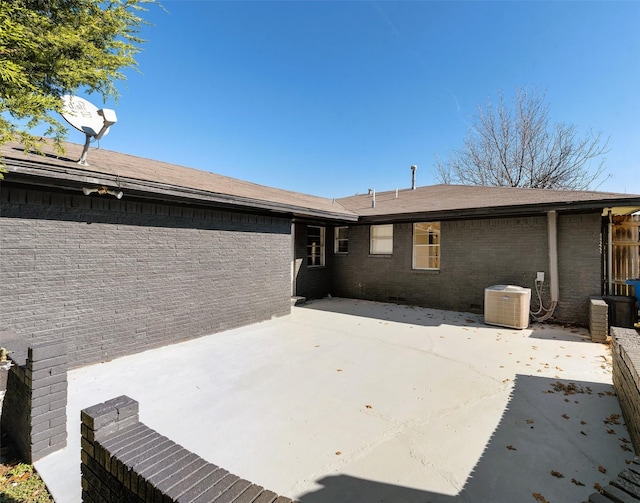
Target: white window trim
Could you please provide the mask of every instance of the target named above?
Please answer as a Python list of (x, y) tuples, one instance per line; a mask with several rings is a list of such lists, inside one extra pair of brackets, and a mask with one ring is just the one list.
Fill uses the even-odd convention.
[[(348, 255), (348, 242), (349, 244), (348, 232), (349, 226), (339, 226), (334, 228), (334, 254), (341, 255)], [(347, 238), (339, 239), (339, 229), (347, 229)], [(339, 251), (339, 243), (342, 241), (346, 241), (347, 245), (347, 251)]]
[(308, 236), (307, 239), (307, 267), (312, 268), (324, 267), (326, 262), (325, 261), (325, 227), (321, 226), (313, 226), (309, 225), (306, 230), (313, 228), (320, 230), (320, 240), (319, 249), (320, 264), (310, 264), (309, 261), (310, 254), (309, 251), (309, 247)]
[[(384, 224), (380, 225), (370, 225), (370, 255), (393, 255), (393, 233), (394, 228), (393, 224)], [(382, 240), (390, 242), (390, 248), (382, 251), (374, 251), (374, 243), (377, 239), (379, 245)], [(390, 229), (390, 236), (374, 236), (376, 230), (383, 230), (383, 228)]]
[[(440, 270), (441, 250), (441, 227), (438, 231), (438, 244), (416, 244), (416, 225), (423, 224), (434, 224), (440, 222), (414, 222), (412, 226), (412, 269), (417, 270), (427, 270), (436, 271)], [(416, 267), (416, 248), (435, 248), (438, 247), (438, 267)]]

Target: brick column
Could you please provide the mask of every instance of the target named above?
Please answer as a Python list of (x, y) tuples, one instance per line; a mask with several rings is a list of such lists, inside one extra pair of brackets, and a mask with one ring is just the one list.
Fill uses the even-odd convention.
[[(138, 402), (126, 396), (121, 396), (81, 411), (81, 447), (82, 501), (86, 503), (98, 503), (116, 501), (125, 501), (129, 502), (144, 501), (136, 496), (135, 491), (131, 491), (131, 474), (127, 472), (127, 480), (125, 484), (125, 475), (122, 463), (118, 463), (117, 459), (112, 457), (112, 453), (101, 444), (113, 437), (120, 438), (126, 446), (135, 440), (135, 431), (132, 436), (130, 430), (138, 425)], [(122, 435), (117, 434), (122, 431)]]
[(2, 422), (2, 429), (7, 432), (21, 455), (27, 462), (32, 463), (49, 454), (65, 447), (67, 442), (66, 424), (67, 420), (66, 410), (67, 400), (67, 348), (64, 342), (40, 343), (29, 347), (24, 358), (24, 352), (16, 349), (16, 355), (10, 355), (14, 364), (11, 368), (8, 378), (7, 389), (3, 405)]

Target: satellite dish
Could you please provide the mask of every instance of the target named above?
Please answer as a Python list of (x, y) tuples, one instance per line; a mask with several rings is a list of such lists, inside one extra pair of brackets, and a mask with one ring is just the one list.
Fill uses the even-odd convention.
[(78, 164), (88, 166), (86, 158), (90, 142), (93, 140), (98, 140), (108, 133), (110, 126), (117, 122), (117, 118), (114, 110), (108, 109), (99, 109), (89, 101), (77, 96), (63, 95), (63, 109), (61, 113), (62, 117), (72, 126), (81, 132), (85, 133), (86, 139), (82, 154)]

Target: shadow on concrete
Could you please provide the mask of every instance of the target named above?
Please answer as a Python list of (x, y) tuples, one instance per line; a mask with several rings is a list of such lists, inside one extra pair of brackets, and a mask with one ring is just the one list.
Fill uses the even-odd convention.
[[(326, 299), (319, 301), (310, 301), (298, 307), (303, 308), (394, 322), (429, 327), (446, 325), (464, 327), (483, 327), (501, 330), (518, 330), (511, 328), (485, 324), (483, 315), (470, 313), (441, 310), (416, 306), (393, 304), (354, 299), (342, 299), (338, 302), (332, 302)], [(587, 330), (579, 327), (560, 324), (531, 322), (526, 330), (530, 333), (529, 337), (544, 340), (555, 340), (569, 342), (592, 342)]]
[[(431, 502), (464, 503), (564, 502), (584, 502), (595, 491), (594, 484), (607, 485), (608, 481), (626, 467), (626, 461), (634, 458), (627, 432), (622, 420), (616, 396), (611, 385), (599, 383), (561, 380), (522, 375), (517, 375), (513, 386), (510, 401), (484, 451), (458, 494), (448, 494), (397, 485), (390, 482), (366, 480), (350, 474), (339, 473), (316, 480), (321, 487), (298, 498), (303, 503), (363, 503), (368, 502), (403, 503), (426, 503)], [(424, 465), (425, 478), (433, 478), (429, 472), (438, 472), (446, 478), (446, 458)]]
[(575, 326), (545, 322), (541, 323), (534, 322), (530, 324), (528, 330), (532, 331), (529, 337), (544, 340), (553, 340), (569, 342), (587, 342), (592, 343), (591, 337), (589, 333), (588, 329)]
[(481, 315), (442, 310), (408, 305), (402, 305), (364, 300), (339, 298), (340, 302), (332, 302), (326, 299), (319, 301), (310, 301), (298, 307), (303, 308), (375, 319), (419, 326), (439, 326), (444, 324), (456, 326), (486, 326)]

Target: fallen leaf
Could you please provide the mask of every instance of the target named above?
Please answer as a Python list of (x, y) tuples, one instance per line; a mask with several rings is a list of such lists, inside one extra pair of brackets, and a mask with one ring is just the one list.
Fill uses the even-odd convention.
[(372, 407), (372, 406), (367, 404), (365, 407), (368, 409), (371, 409)]
[(532, 493), (532, 496), (538, 501), (542, 503), (549, 503), (547, 499), (539, 493)]
[(571, 482), (578, 486), (583, 486), (586, 485), (581, 482), (576, 480), (577, 479), (572, 479)]
[(550, 472), (552, 476), (559, 478), (564, 478), (564, 475), (557, 471), (553, 470)]
[(587, 423), (583, 420), (581, 420), (580, 423), (582, 425), (586, 425)]
[(335, 455), (340, 455), (343, 453), (341, 451), (337, 451), (336, 450)]
[(598, 483), (596, 482), (593, 487), (599, 492), (602, 493), (603, 491), (602, 486)]
[(603, 466), (599, 465), (598, 468), (599, 471), (604, 474), (606, 473), (606, 469)]
[(628, 452), (633, 452), (632, 449), (630, 449), (627, 445), (623, 444), (621, 446), (620, 444), (621, 449)]
[(585, 436), (587, 436), (587, 435), (584, 431), (580, 431), (581, 434)]
[(342, 372), (342, 369), (337, 369), (337, 372)]
[(615, 430), (611, 429), (608, 429), (607, 432), (609, 434), (614, 434), (616, 433)]
[(604, 421), (605, 424), (613, 424), (618, 425), (620, 424), (618, 420), (620, 417), (619, 415), (614, 413), (615, 414), (612, 414), (606, 419)]
[(526, 421), (527, 424), (533, 424), (534, 422), (534, 420), (528, 419)]
[(511, 445), (506, 446), (507, 448), (508, 449), (513, 451), (517, 450), (516, 448)]
[(570, 418), (566, 413), (561, 416), (565, 419), (569, 419)]

